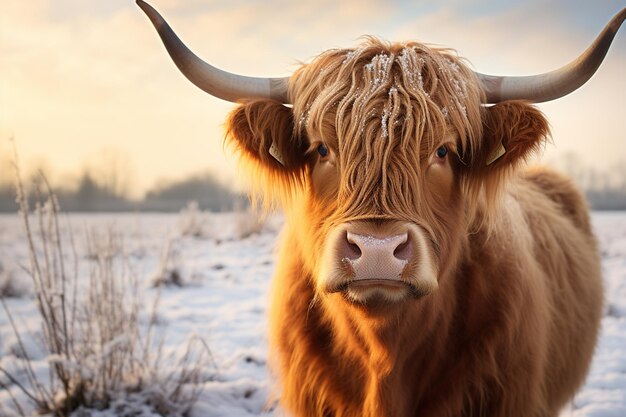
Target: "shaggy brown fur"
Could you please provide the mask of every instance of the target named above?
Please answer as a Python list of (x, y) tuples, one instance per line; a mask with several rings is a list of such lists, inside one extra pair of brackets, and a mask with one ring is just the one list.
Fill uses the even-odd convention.
[[(418, 44), (387, 44), (370, 38), (358, 49), (328, 51), (300, 69), (291, 79), (290, 93), (294, 108), (263, 100), (244, 103), (233, 112), (228, 124), (230, 142), (252, 173), (256, 193), (269, 205), (277, 201), (285, 210), (287, 221), (275, 276), (270, 319), (273, 365), (279, 379), (280, 403), (294, 416), (375, 417), (457, 417), (461, 416), (554, 417), (584, 380), (594, 348), (601, 311), (602, 297), (599, 261), (585, 202), (568, 180), (548, 170), (521, 171), (520, 164), (543, 144), (549, 128), (539, 110), (523, 102), (507, 102), (491, 107), (481, 106), (482, 94), (472, 72), (451, 51), (434, 49)], [(345, 300), (339, 293), (323, 293), (318, 285), (329, 237), (339, 225), (359, 223), (390, 229), (399, 223), (416, 225), (429, 236), (429, 250), (437, 266), (438, 289), (430, 294), (375, 310)], [(507, 153), (489, 166), (485, 161), (502, 143)], [(286, 164), (280, 164), (268, 153), (273, 140)], [(450, 154), (437, 160), (433, 152), (444, 145)], [(331, 154), (322, 158), (315, 149), (325, 143)]]

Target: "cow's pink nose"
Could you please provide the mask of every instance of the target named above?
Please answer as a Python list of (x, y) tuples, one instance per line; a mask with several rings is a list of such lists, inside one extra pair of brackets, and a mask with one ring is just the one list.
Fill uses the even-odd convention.
[(345, 262), (349, 262), (355, 273), (354, 280), (399, 280), (403, 270), (413, 255), (413, 244), (407, 232), (387, 237), (378, 237), (353, 233), (348, 230), (341, 255)]

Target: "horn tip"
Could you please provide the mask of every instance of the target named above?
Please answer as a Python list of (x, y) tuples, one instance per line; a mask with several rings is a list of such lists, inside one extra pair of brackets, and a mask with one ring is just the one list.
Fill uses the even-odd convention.
[(149, 13), (150, 10), (153, 9), (148, 3), (142, 0), (136, 0), (136, 3), (144, 12)]
[(153, 24), (158, 30), (165, 22), (159, 13), (150, 5), (146, 2), (142, 0), (136, 0), (136, 3), (148, 17)]

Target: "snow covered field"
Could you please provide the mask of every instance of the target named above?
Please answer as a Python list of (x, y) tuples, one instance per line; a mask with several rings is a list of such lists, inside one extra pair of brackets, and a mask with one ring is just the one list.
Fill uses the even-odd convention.
[[(68, 218), (77, 249), (80, 275), (87, 273), (91, 255), (85, 242), (87, 230), (115, 230), (122, 239), (124, 252), (141, 284), (142, 297), (148, 309), (159, 292), (151, 285), (158, 277), (182, 284), (161, 287), (156, 327), (166, 335), (164, 352), (182, 354), (186, 340), (193, 334), (202, 336), (210, 348), (216, 366), (207, 366), (199, 399), (191, 411), (191, 416), (222, 416), (237, 417), (267, 415), (281, 415), (280, 411), (267, 411), (265, 406), (272, 389), (267, 369), (266, 326), (267, 294), (274, 263), (274, 250), (281, 218), (270, 218), (257, 233), (247, 235), (258, 228), (243, 214), (209, 215), (195, 212), (186, 215), (174, 214), (73, 214)], [(616, 213), (594, 213), (593, 218), (601, 247), (606, 288), (606, 303), (601, 338), (587, 383), (561, 417), (626, 417), (626, 212)], [(41, 349), (41, 325), (27, 275), (19, 265), (29, 265), (27, 244), (18, 215), (0, 215), (0, 291), (10, 280), (12, 292), (26, 296), (5, 298), (24, 340), (27, 353), (43, 383), (47, 381), (47, 353)], [(4, 309), (0, 309), (0, 366), (13, 370), (20, 348)], [(10, 394), (0, 386), (0, 416), (17, 415)], [(28, 414), (32, 408), (26, 397), (13, 387), (12, 392)], [(67, 218), (61, 215), (62, 235), (67, 237), (69, 230)], [(104, 410), (90, 415), (112, 417), (115, 412)], [(5, 376), (0, 373), (0, 384), (12, 386)], [(140, 415), (151, 416), (150, 410)]]

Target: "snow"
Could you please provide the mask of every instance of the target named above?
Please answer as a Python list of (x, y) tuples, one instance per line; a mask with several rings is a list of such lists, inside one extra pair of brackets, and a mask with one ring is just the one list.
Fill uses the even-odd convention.
[(594, 213), (593, 222), (600, 245), (605, 286), (605, 309), (600, 338), (589, 375), (585, 385), (573, 401), (571, 411), (562, 412), (562, 417), (611, 417), (626, 416), (626, 213), (620, 212)]
[[(79, 275), (88, 273), (87, 263), (93, 258), (93, 247), (85, 244), (87, 232), (98, 243), (106, 230), (116, 230), (139, 278), (148, 311), (157, 295), (159, 299), (157, 326), (160, 334), (165, 334), (164, 353), (182, 356), (190, 335), (200, 335), (209, 347), (215, 366), (209, 366), (202, 383), (202, 392), (190, 413), (191, 417), (222, 416), (238, 417), (282, 415), (267, 404), (272, 392), (272, 382), (267, 369), (267, 326), (268, 288), (274, 265), (274, 250), (281, 221), (279, 217), (272, 217), (250, 235), (240, 228), (243, 220), (240, 214), (210, 215), (196, 212), (189, 214), (75, 214), (61, 217), (62, 235), (73, 234), (80, 262)], [(560, 417), (614, 417), (626, 415), (626, 212), (597, 212), (592, 215), (601, 249), (606, 293), (606, 303), (600, 339), (589, 376), (584, 386)], [(6, 313), (0, 307), (0, 364), (22, 379), (20, 364), (25, 355), (31, 359), (34, 371), (42, 383), (48, 383), (48, 363), (60, 360), (42, 349), (42, 332), (35, 303), (31, 296), (4, 299), (20, 331), (25, 353), (12, 330)], [(22, 267), (28, 265), (27, 245), (18, 215), (0, 215), (0, 273), (23, 285), (28, 279)], [(181, 286), (169, 285), (157, 290), (152, 286), (156, 277), (175, 271), (179, 276)], [(16, 415), (13, 403), (6, 390), (0, 389), (0, 415)], [(76, 413), (83, 416), (111, 417), (117, 415), (111, 409)], [(22, 393), (12, 390), (22, 407), (30, 413), (33, 407)], [(119, 400), (119, 406), (134, 399), (130, 397)], [(140, 415), (152, 416), (150, 409)], [(0, 374), (0, 383), (8, 383)], [(27, 285), (26, 294), (33, 291)], [(196, 216), (191, 220), (183, 216)]]

